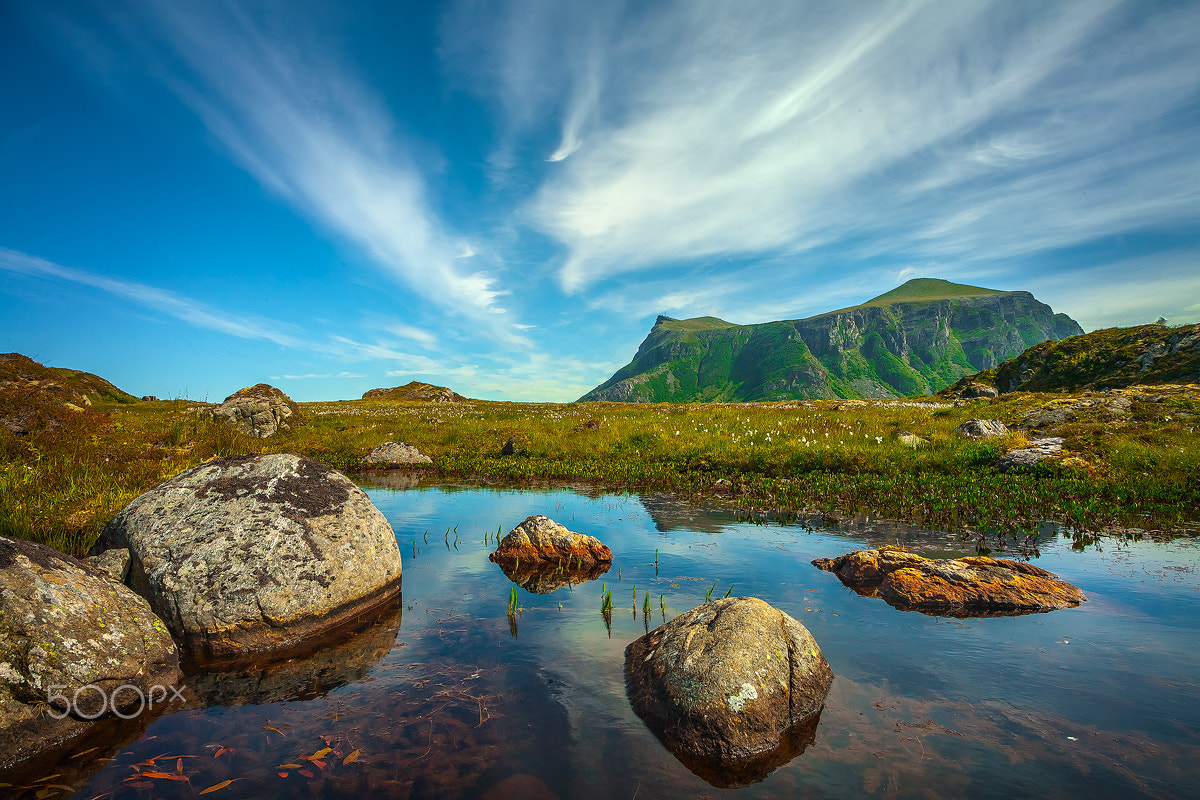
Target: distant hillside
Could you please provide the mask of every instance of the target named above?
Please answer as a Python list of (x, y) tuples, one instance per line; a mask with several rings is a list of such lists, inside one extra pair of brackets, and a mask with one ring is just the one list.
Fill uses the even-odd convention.
[(933, 279), (915, 279), (860, 305), (803, 319), (739, 326), (711, 317), (681, 320), (660, 316), (630, 363), (579, 400), (643, 402), (750, 401), (843, 397), (898, 397), (933, 393), (970, 374), (996, 366), (1036, 343), (1078, 335), (1083, 331), (1072, 318), (1054, 311), (1027, 292), (1005, 292)]
[(0, 354), (0, 388), (20, 389), (32, 389), (52, 393), (74, 396), (77, 401), (86, 397), (89, 402), (113, 402), (124, 403), (137, 402), (137, 398), (125, 392), (104, 379), (91, 373), (71, 369), (46, 367), (30, 358), (18, 353)]
[(372, 389), (362, 395), (363, 400), (382, 399), (401, 401), (440, 402), (460, 402), (468, 399), (447, 388), (416, 381), (412, 381), (404, 386)]
[(1158, 325), (1105, 329), (1056, 342), (1043, 342), (989, 370), (966, 377), (944, 392), (956, 395), (972, 383), (994, 386), (1001, 394), (1016, 391), (1077, 391), (1083, 389), (1121, 388), (1135, 384), (1200, 383), (1200, 323), (1174, 328)]

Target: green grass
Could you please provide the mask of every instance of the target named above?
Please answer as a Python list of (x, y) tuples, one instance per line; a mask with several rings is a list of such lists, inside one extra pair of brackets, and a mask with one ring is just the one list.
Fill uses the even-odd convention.
[[(1050, 465), (1031, 475), (1001, 475), (991, 465), (997, 455), (1020, 444), (1022, 436), (976, 443), (953, 434), (953, 428), (972, 416), (997, 418), (1013, 426), (1026, 410), (1061, 396), (1018, 393), (960, 408), (922, 406), (911, 401), (863, 401), (838, 410), (839, 401), (750, 404), (542, 404), (475, 401), (442, 404), (384, 401), (352, 401), (302, 404), (307, 425), (265, 440), (252, 439), (221, 423), (206, 422), (184, 402), (98, 404), (94, 409), (66, 414), (49, 399), (46, 411), (64, 419), (59, 428), (17, 437), (0, 428), (0, 535), (40, 541), (72, 554), (85, 552), (111, 517), (137, 495), (185, 469), (215, 457), (250, 452), (296, 452), (352, 474), (371, 447), (392, 439), (408, 442), (434, 458), (433, 476), (535, 485), (570, 483), (616, 491), (667, 490), (699, 500), (733, 504), (747, 509), (836, 513), (867, 511), (944, 529), (983, 528), (1026, 530), (1044, 520), (1057, 520), (1080, 530), (1096, 531), (1112, 526), (1172, 529), (1200, 519), (1200, 448), (1195, 431), (1200, 392), (1182, 393), (1160, 403), (1135, 402), (1128, 416), (1085, 416), (1059, 427), (1075, 465)], [(895, 440), (897, 430), (911, 431), (930, 443), (914, 450)], [(510, 436), (516, 436), (520, 454), (502, 457), (500, 449)]]

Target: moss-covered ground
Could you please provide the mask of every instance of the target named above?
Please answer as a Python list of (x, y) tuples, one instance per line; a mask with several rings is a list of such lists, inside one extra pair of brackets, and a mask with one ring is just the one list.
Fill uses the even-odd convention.
[[(1166, 391), (1129, 389), (1130, 409), (1114, 413), (1104, 402), (1070, 412), (1063, 421), (999, 439), (973, 442), (952, 432), (970, 417), (995, 418), (1015, 427), (1031, 409), (1072, 405), (1076, 395), (1016, 393), (957, 407), (938, 400), (819, 401), (760, 404), (537, 404), (472, 401), (456, 403), (357, 401), (301, 404), (307, 425), (265, 440), (252, 439), (223, 424), (204, 421), (195, 404), (182, 401), (96, 404), (92, 409), (65, 412), (57, 399), (45, 399), (44, 416), (62, 420), (56, 427), (19, 436), (0, 428), (0, 534), (40, 541), (72, 554), (85, 553), (109, 518), (140, 493), (187, 468), (219, 456), (262, 451), (303, 453), (350, 474), (360, 469), (367, 450), (390, 439), (410, 442), (434, 458), (433, 476), (523, 483), (568, 482), (612, 490), (664, 490), (740, 504), (748, 509), (835, 512), (870, 511), (943, 529), (1029, 530), (1039, 521), (1058, 520), (1083, 536), (1118, 527), (1172, 531), (1191, 530), (1200, 516), (1200, 446), (1196, 431), (1200, 386)], [(997, 456), (1045, 433), (1066, 437), (1065, 456), (1028, 474), (1002, 474), (992, 465)], [(896, 438), (899, 431), (913, 432), (928, 442), (913, 449)], [(514, 436), (519, 453), (503, 457), (501, 447)]]

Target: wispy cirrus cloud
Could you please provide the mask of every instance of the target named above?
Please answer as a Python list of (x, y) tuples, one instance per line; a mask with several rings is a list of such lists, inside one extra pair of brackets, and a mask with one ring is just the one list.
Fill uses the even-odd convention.
[[(711, 257), (843, 253), (847, 266), (881, 254), (955, 262), (1028, 255), (1086, 243), (1115, 233), (1197, 224), (1200, 205), (1200, 137), (1193, 110), (1200, 84), (1200, 8), (1189, 4), (1152, 8), (1111, 0), (1035, 5), (1000, 2), (840, 4), (770, 0), (732, 5), (718, 0), (693, 0), (630, 9), (599, 38), (582, 35), (598, 26), (592, 11), (575, 7), (565, 38), (576, 45), (550, 85), (567, 87), (558, 105), (563, 132), (541, 185), (525, 209), (529, 220), (565, 248), (558, 282), (574, 294), (606, 281), (631, 295), (640, 288), (624, 282), (632, 273), (660, 270), (679, 279)], [(556, 46), (515, 28), (498, 50), (521, 53), (512, 63), (536, 63)], [(512, 79), (497, 85), (508, 107), (521, 109), (523, 83)], [(537, 3), (511, 2), (511, 19), (530, 14)], [(541, 91), (529, 107), (556, 108)]]
[[(282, 4), (266, 15), (232, 3), (198, 4), (135, 3), (136, 14), (109, 13), (111, 24), (125, 38), (125, 45), (156, 56), (156, 74), (203, 122), (239, 164), (287, 202), (328, 229), (361, 247), (380, 268), (446, 312), (484, 319), (506, 313), (502, 301), (506, 293), (491, 273), (469, 267), (476, 250), (446, 224), (434, 205), (416, 151), (429, 155), (428, 148), (407, 137), (381, 102), (315, 31), (305, 29), (301, 14), (289, 14)], [(492, 318), (487, 327), (500, 338), (519, 342), (501, 319)]]

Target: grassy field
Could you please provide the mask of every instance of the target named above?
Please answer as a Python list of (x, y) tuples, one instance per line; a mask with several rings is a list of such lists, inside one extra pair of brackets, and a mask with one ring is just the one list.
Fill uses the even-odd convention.
[[(1172, 531), (1191, 528), (1200, 516), (1200, 449), (1194, 429), (1200, 386), (1150, 398), (1133, 388), (1128, 413), (1084, 409), (1043, 432), (1066, 436), (1067, 458), (1024, 475), (1000, 474), (991, 464), (1000, 453), (1022, 446), (1032, 434), (1019, 432), (998, 440), (970, 441), (952, 432), (969, 417), (998, 418), (1013, 427), (1031, 409), (1068, 400), (1072, 396), (1017, 393), (956, 408), (941, 400), (787, 402), (768, 404), (534, 404), (475, 401), (456, 403), (357, 401), (300, 404), (308, 424), (266, 440), (252, 439), (221, 423), (203, 420), (195, 403), (176, 401), (102, 404), (66, 414), (50, 399), (44, 413), (62, 419), (56, 428), (17, 437), (0, 428), (0, 535), (36, 540), (73, 554), (85, 553), (109, 518), (138, 494), (185, 469), (215, 457), (250, 452), (293, 452), (311, 456), (349, 474), (359, 470), (369, 448), (392, 439), (411, 443), (434, 458), (434, 475), (524, 483), (569, 482), (613, 490), (662, 489), (739, 504), (747, 509), (839, 512), (870, 511), (942, 529), (1027, 531), (1044, 519), (1065, 523), (1086, 542), (1098, 532), (1119, 527)], [(897, 439), (906, 430), (928, 441), (915, 449)], [(501, 447), (513, 436), (520, 452), (502, 457)]]

